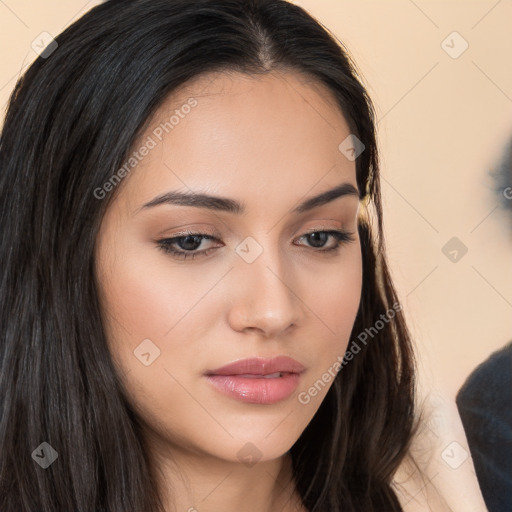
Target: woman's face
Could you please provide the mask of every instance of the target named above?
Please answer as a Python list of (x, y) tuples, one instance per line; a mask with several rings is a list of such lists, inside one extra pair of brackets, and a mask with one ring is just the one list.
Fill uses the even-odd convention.
[[(123, 180), (103, 220), (96, 247), (99, 290), (109, 348), (124, 377), (128, 397), (154, 442), (170, 453), (192, 454), (242, 462), (275, 459), (290, 449), (314, 415), (333, 381), (333, 372), (345, 352), (359, 305), (362, 281), (362, 259), (357, 229), (358, 201), (354, 158), (345, 151), (350, 130), (328, 90), (296, 73), (272, 73), (257, 77), (233, 73), (206, 74), (179, 90), (158, 111), (130, 155)], [(322, 197), (323, 193), (341, 187), (338, 194)]]

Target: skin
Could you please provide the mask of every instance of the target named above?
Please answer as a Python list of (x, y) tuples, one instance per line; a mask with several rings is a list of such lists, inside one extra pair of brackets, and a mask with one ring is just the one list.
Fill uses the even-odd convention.
[[(288, 452), (312, 419), (333, 380), (305, 405), (297, 397), (313, 385), (346, 350), (360, 301), (362, 280), (361, 248), (357, 230), (359, 199), (348, 195), (301, 214), (290, 212), (299, 202), (346, 182), (357, 188), (355, 166), (337, 147), (351, 132), (328, 89), (295, 72), (273, 72), (257, 76), (223, 72), (202, 75), (171, 95), (150, 121), (141, 143), (192, 96), (199, 102), (156, 146), (119, 185), (104, 217), (96, 244), (97, 275), (106, 334), (112, 356), (124, 378), (128, 398), (144, 424), (144, 437), (169, 511), (270, 511), (304, 510), (298, 503), (291, 475), (290, 458)], [(306, 366), (297, 390), (288, 398), (272, 405), (248, 404), (220, 394), (204, 377), (204, 372), (247, 357), (271, 357), (288, 355)], [(164, 204), (150, 208), (141, 207), (156, 197), (173, 190), (201, 192), (242, 201), (247, 211), (242, 215), (190, 206)], [(158, 248), (158, 240), (181, 235), (187, 229), (215, 236), (215, 241), (203, 239), (196, 252), (211, 248), (208, 254), (192, 259), (177, 259)], [(339, 230), (353, 234), (353, 241), (342, 243), (337, 251), (321, 254), (320, 249), (338, 245), (332, 235), (317, 242), (303, 235), (312, 231)], [(159, 348), (161, 354), (147, 367), (133, 353), (146, 338)], [(249, 236), (263, 249), (251, 264), (244, 260), (234, 249)], [(248, 442), (260, 460), (253, 466), (241, 462), (237, 453)], [(175, 249), (185, 251), (188, 246), (173, 244)]]

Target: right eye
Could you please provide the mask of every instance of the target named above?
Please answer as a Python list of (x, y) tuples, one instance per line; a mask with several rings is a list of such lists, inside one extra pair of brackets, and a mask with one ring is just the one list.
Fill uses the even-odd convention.
[(159, 248), (167, 254), (171, 254), (174, 257), (181, 259), (193, 259), (199, 256), (206, 256), (214, 247), (209, 248), (199, 251), (197, 250), (201, 245), (204, 240), (217, 240), (216, 238), (210, 235), (202, 233), (186, 233), (182, 235), (160, 240), (157, 243)]

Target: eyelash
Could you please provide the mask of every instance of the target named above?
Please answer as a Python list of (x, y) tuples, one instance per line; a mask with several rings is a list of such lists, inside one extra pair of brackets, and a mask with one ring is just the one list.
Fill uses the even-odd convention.
[[(164, 253), (169, 254), (178, 259), (193, 259), (199, 257), (206, 256), (216, 247), (199, 251), (191, 251), (177, 250), (171, 247), (178, 241), (187, 237), (190, 236), (200, 237), (205, 240), (217, 240), (216, 238), (208, 234), (193, 232), (186, 232), (179, 236), (178, 236), (157, 241), (158, 248), (162, 250)], [(355, 239), (353, 234), (348, 232), (333, 230), (321, 230), (306, 233), (298, 238), (303, 238), (313, 234), (324, 233), (333, 237), (338, 242), (335, 246), (328, 249), (322, 249), (312, 248), (315, 252), (324, 253), (330, 253), (337, 252), (343, 244), (353, 242)]]

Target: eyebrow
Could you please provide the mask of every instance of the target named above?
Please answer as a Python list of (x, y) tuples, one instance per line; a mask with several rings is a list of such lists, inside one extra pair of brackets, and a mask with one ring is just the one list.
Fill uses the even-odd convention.
[[(228, 198), (208, 195), (203, 193), (171, 191), (156, 197), (149, 202), (143, 205), (142, 209), (155, 207), (163, 204), (195, 207), (237, 214), (241, 214), (245, 213), (245, 208), (244, 204), (232, 199)], [(326, 204), (336, 199), (346, 196), (355, 196), (359, 198), (359, 192), (351, 183), (342, 183), (334, 188), (307, 199), (301, 203), (292, 210), (293, 213), (302, 213)]]

